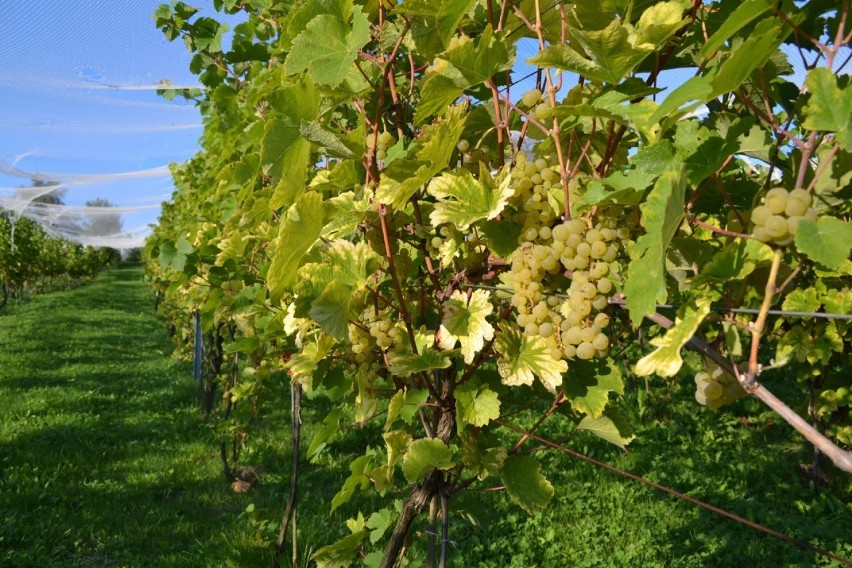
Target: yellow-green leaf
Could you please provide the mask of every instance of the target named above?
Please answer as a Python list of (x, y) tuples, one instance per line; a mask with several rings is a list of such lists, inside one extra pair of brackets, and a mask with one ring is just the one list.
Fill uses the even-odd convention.
[(670, 328), (664, 336), (650, 340), (657, 348), (636, 363), (635, 372), (640, 376), (655, 374), (662, 377), (670, 377), (675, 375), (680, 369), (683, 363), (680, 350), (691, 339), (704, 319), (710, 313), (711, 303), (709, 298), (699, 298), (684, 305), (680, 316), (676, 318), (674, 326)]

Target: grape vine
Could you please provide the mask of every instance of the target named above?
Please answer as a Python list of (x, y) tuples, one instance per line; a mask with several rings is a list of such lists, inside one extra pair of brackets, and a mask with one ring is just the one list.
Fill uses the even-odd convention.
[[(154, 20), (170, 39), (184, 38), (205, 91), (194, 96), (206, 119), (201, 153), (173, 170), (177, 189), (146, 248), (149, 279), (165, 298), (163, 308), (182, 330), (199, 309), (205, 330), (229, 330), (221, 337), (226, 363), (209, 380), (223, 392), (223, 428), (236, 446), (246, 440), (261, 397), (272, 396), (270, 385), (287, 379), (312, 396), (327, 396), (338, 405), (306, 452), (310, 460), (329, 450), (339, 427), (384, 420), (382, 435), (348, 467), (352, 474), (331, 502), (334, 511), (359, 491), (374, 490), (387, 506), (348, 520), (349, 535), (316, 551), (312, 559), (322, 566), (346, 565), (359, 556), (369, 565), (392, 566), (398, 561), (416, 518), (429, 507), (433, 552), (439, 515), (446, 524), (454, 494), (499, 485), (526, 512), (545, 507), (555, 491), (538, 461), (518, 449), (557, 408), (583, 430), (623, 447), (634, 435), (618, 405), (625, 386), (622, 367), (639, 376), (696, 377), (698, 402), (716, 410), (750, 393), (769, 405), (839, 467), (852, 472), (848, 368), (852, 229), (849, 224), (852, 139), (848, 82), (849, 2), (692, 1), (543, 3), (537, 0), (419, 2), (216, 0), (219, 10), (246, 13), (227, 51), (220, 44), (224, 27), (181, 2), (159, 7)], [(500, 443), (501, 420), (535, 399), (550, 407), (512, 446)], [(813, 400), (811, 415), (803, 419), (765, 388), (782, 377), (801, 382)], [(834, 319), (767, 318), (771, 309), (833, 313)], [(665, 86), (661, 73), (679, 68), (693, 75), (681, 85)], [(807, 63), (803, 86), (790, 79), (793, 58)], [(666, 301), (680, 305), (674, 321), (657, 311)], [(534, 69), (525, 92), (517, 93), (520, 74)], [(516, 54), (532, 44), (539, 50), (525, 60)], [(446, 561), (442, 553), (426, 555), (430, 564)], [(724, 309), (757, 309), (755, 316)], [(635, 340), (640, 329), (652, 347)], [(704, 357), (683, 357), (688, 347)]]

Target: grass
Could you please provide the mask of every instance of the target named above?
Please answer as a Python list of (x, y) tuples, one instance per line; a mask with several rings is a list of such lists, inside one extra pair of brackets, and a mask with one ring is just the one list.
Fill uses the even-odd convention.
[[(289, 396), (285, 383), (269, 392), (241, 460), (262, 467), (261, 483), (246, 494), (233, 494), (221, 473), (213, 424), (202, 421), (189, 365), (172, 359), (165, 323), (153, 314), (153, 297), (141, 282), (140, 268), (127, 266), (107, 272), (83, 288), (40, 296), (0, 314), (0, 566), (267, 566), (288, 490), (289, 460)], [(550, 451), (536, 454), (557, 492), (550, 509), (528, 516), (501, 493), (472, 492), (451, 499), (450, 565), (470, 567), (591, 566), (832, 566), (838, 564), (571, 457)], [(743, 400), (724, 413), (698, 408), (686, 381), (675, 387), (671, 400), (642, 398), (640, 388), (627, 393), (624, 402), (640, 435), (625, 453), (593, 437), (579, 435), (570, 447), (844, 556), (852, 556), (852, 507), (849, 476), (834, 474), (828, 486), (814, 486), (799, 465), (810, 461), (809, 450), (788, 427), (754, 400)], [(300, 479), (299, 546), (303, 556), (347, 533), (344, 521), (362, 511), (366, 515), (384, 506), (364, 492), (330, 515), (330, 502), (349, 472), (347, 464), (377, 438), (376, 426), (342, 432), (317, 464), (304, 464)], [(305, 401), (304, 449), (332, 404), (319, 398)], [(571, 425), (556, 415), (544, 423), (542, 435), (558, 439)], [(419, 522), (411, 545), (412, 566), (423, 556), (423, 522)], [(523, 425), (533, 421), (533, 415), (514, 415), (509, 421)]]

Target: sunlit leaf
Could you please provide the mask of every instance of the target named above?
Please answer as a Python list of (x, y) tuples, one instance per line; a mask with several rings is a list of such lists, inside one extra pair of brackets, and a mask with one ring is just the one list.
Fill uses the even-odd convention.
[(467, 424), (478, 427), (484, 426), (494, 419), (498, 418), (500, 414), (500, 402), (497, 394), (486, 386), (477, 386), (472, 383), (466, 383), (455, 390), (456, 405), (456, 417), (458, 429), (462, 431)]
[(412, 483), (419, 481), (434, 469), (450, 469), (455, 465), (452, 459), (452, 451), (442, 440), (435, 438), (417, 439), (410, 443), (403, 459), (402, 470), (407, 482)]
[(446, 350), (454, 348), (457, 343), (461, 343), (461, 352), (466, 363), (472, 363), (475, 355), (483, 349), (486, 340), (493, 339), (494, 329), (486, 319), (493, 311), (490, 292), (477, 288), (469, 297), (458, 289), (444, 305), (444, 314), (440, 328), (440, 347)]
[(682, 347), (691, 339), (706, 316), (710, 313), (711, 303), (709, 298), (704, 297), (690, 302), (684, 305), (674, 323), (664, 336), (650, 340), (656, 349), (639, 360), (635, 366), (635, 371), (638, 376), (643, 376), (654, 374), (663, 377), (672, 377), (680, 370), (683, 362), (680, 352)]
[(501, 326), (500, 330), (496, 335), (494, 347), (500, 356), (497, 363), (499, 373), (503, 383), (510, 386), (531, 385), (536, 375), (549, 390), (554, 391), (562, 384), (562, 376), (568, 368), (566, 361), (554, 359), (550, 354), (550, 350), (543, 338), (536, 336), (529, 337), (511, 326)]
[(849, 258), (852, 247), (852, 228), (848, 222), (832, 217), (821, 217), (814, 221), (803, 219), (799, 222), (795, 238), (796, 248), (813, 260), (829, 268), (838, 268)]

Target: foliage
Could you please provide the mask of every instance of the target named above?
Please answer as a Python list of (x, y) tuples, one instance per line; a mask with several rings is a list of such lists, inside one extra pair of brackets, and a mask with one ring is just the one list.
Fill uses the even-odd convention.
[[(763, 370), (786, 364), (812, 395), (813, 419), (833, 437), (823, 445), (839, 457), (850, 440), (847, 319), (769, 317), (770, 309), (805, 304), (805, 311), (847, 315), (850, 280), (849, 183), (852, 178), (845, 96), (848, 81), (834, 70), (848, 46), (844, 20), (850, 5), (821, 2), (579, 2), (542, 8), (539, 2), (373, 2), (306, 0), (287, 4), (255, 0), (218, 6), (247, 14), (226, 51), (220, 43), (222, 28), (181, 2), (159, 7), (154, 19), (170, 39), (184, 38), (205, 89), (198, 102), (206, 118), (202, 152), (173, 170), (177, 189), (146, 249), (149, 275), (175, 325), (185, 329), (194, 311), (219, 345), (209, 384), (222, 386), (222, 439), (242, 444), (271, 385), (282, 369), (308, 393), (308, 404), (328, 396), (341, 410), (310, 450), (314, 460), (330, 449), (337, 428), (385, 419), (384, 429), (350, 465), (350, 476), (332, 502), (335, 509), (369, 488), (395, 513), (390, 535), (367, 539), (370, 510), (351, 522), (345, 539), (321, 549), (316, 559), (335, 565), (350, 563), (358, 551), (385, 567), (396, 561), (416, 517), (430, 504), (446, 518), (448, 501), (472, 489), (500, 486), (526, 511), (539, 510), (557, 491), (535, 458), (519, 454), (526, 436), (507, 446), (497, 435), (505, 421), (535, 400), (550, 404), (532, 430), (556, 414), (569, 417), (572, 431), (593, 433), (621, 447), (633, 438), (618, 402), (625, 386), (622, 369), (669, 377), (683, 372), (683, 347), (699, 348), (763, 401), (766, 390), (755, 381)], [(525, 63), (539, 68), (536, 87), (519, 98), (512, 90), (520, 41), (537, 43), (540, 51)], [(695, 76), (676, 88), (660, 89), (661, 72), (692, 69)], [(790, 56), (809, 61), (804, 91), (789, 79)], [(674, 324), (656, 312), (661, 302), (682, 306)], [(650, 355), (635, 340), (638, 329), (655, 337)], [(239, 386), (228, 369), (241, 367)], [(757, 309), (757, 317), (732, 310)]]

